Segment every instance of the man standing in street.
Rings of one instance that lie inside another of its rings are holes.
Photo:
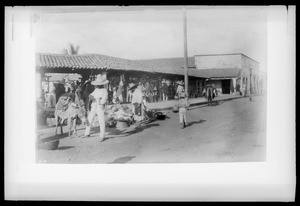
[[[177,105],[179,109],[179,120],[181,127],[181,129],[184,129],[187,125],[187,120],[186,116],[187,110],[190,105],[189,101],[188,103],[188,98],[183,92],[182,95],[181,95]]]
[[[134,116],[134,120],[138,122],[142,120],[143,119],[142,114],[142,108],[143,98],[143,94],[142,90],[143,88],[142,84],[139,84],[133,94],[132,99],[133,108]]]
[[[99,140],[104,142],[105,138],[105,116],[104,112],[108,97],[108,93],[106,88],[105,87],[105,86],[109,81],[104,77],[100,74],[98,74],[96,80],[91,82],[92,85],[96,86],[95,90],[89,95],[89,101],[92,101],[91,107],[91,111],[89,112],[88,119],[88,124],[85,131],[85,136],[83,137],[89,137],[90,135],[91,126],[92,126],[95,116],[96,114],[99,122],[100,130]]]

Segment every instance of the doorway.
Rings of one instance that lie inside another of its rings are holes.
[[[230,79],[226,80],[222,80],[222,93],[225,94],[230,94]]]

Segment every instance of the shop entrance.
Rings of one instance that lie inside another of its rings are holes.
[[[225,94],[230,94],[230,79],[226,80],[222,80],[222,93]]]

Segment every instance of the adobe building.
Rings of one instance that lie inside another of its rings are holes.
[[[202,55],[195,55],[195,66],[200,72],[204,76],[209,76],[208,83],[216,85],[217,90],[223,94],[233,94],[242,91],[243,85],[245,90],[244,94],[247,95],[257,93],[259,92],[260,84],[262,78],[261,73],[259,69],[259,63],[256,61],[241,53],[234,54],[224,54]]]
[[[130,60],[98,54],[69,55],[61,54],[37,53],[36,57],[37,81],[37,95],[41,94],[41,83],[50,72],[53,79],[53,73],[68,74],[79,74],[82,78],[83,83],[90,75],[95,75],[99,73],[106,72],[111,84],[119,84],[121,74],[125,79],[125,84],[133,80],[137,82],[143,82],[146,76],[156,86],[161,79],[167,79],[171,83],[170,99],[172,99],[176,93],[177,81],[184,79],[184,58],[180,57],[142,60]],[[220,94],[234,94],[241,91],[243,95],[247,95],[257,93],[261,93],[261,87],[266,86],[265,77],[263,80],[259,67],[259,63],[243,54],[240,53],[236,54],[195,55],[194,57],[188,57],[189,97],[194,98],[201,97],[203,89],[209,84],[214,84]]]

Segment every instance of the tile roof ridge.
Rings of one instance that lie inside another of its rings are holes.
[[[111,58],[119,59],[128,61],[129,60],[131,59],[128,59],[112,56],[96,53],[92,53],[78,54],[72,54],[74,55],[66,54],[52,53],[40,52],[36,52],[37,55],[44,55],[59,56],[63,57],[66,56],[75,56],[79,57],[84,56],[94,56],[92,57],[99,56]],[[134,61],[134,60],[130,60],[132,61]]]

